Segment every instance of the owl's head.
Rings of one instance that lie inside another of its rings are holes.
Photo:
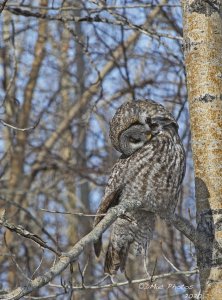
[[[110,124],[110,135],[111,141],[116,150],[127,156],[131,155],[137,150],[144,146],[151,138],[159,134],[170,127],[173,127],[176,132],[178,128],[176,120],[174,118],[162,105],[150,100],[143,101],[138,99],[138,101],[128,102],[119,107],[116,112]]]

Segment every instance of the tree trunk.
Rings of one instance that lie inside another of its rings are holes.
[[[10,195],[11,199],[17,203],[21,204],[21,202],[25,203],[26,199],[26,194],[15,193],[18,188],[22,189],[22,185],[24,181],[24,176],[25,152],[27,145],[27,133],[23,131],[18,131],[16,135],[8,135],[8,140],[6,145],[11,143],[9,154],[10,168],[7,175],[8,179],[7,186],[7,190],[12,191]],[[38,35],[35,45],[34,52],[34,57],[29,75],[29,79],[26,85],[24,93],[24,100],[18,115],[18,127],[28,127],[32,106],[32,102],[33,96],[40,70],[45,54],[44,50],[47,36],[46,34],[48,23],[44,20],[39,20]],[[17,113],[15,108],[16,106],[14,99],[6,98],[6,110],[8,119],[13,123]],[[8,219],[16,216],[18,223],[20,218],[22,219],[21,214],[19,215],[16,208],[7,204],[0,208],[0,213],[3,208]],[[8,273],[8,280],[10,287],[17,283],[18,277],[14,275],[17,274],[17,267],[13,264]],[[15,242],[13,238],[13,233],[10,231],[6,231],[5,239],[12,250],[15,245]],[[41,0],[40,5],[47,8],[48,0]],[[13,84],[7,96],[11,97],[12,90],[16,88]],[[0,258],[0,263],[4,261],[4,256]],[[14,102],[14,106],[13,108],[12,102]]]
[[[186,71],[191,123],[193,156],[195,171],[195,185],[197,209],[197,224],[198,236],[205,234],[207,238],[205,244],[200,246],[196,246],[197,256],[197,262],[200,272],[201,293],[204,299],[221,299],[222,293],[222,255],[221,251],[222,239],[221,225],[222,193],[222,173],[221,169],[222,155],[222,44],[222,0],[215,1],[213,0],[205,1],[183,0],[184,34],[184,47]]]

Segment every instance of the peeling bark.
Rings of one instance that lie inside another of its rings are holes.
[[[222,117],[222,64],[221,60],[222,56],[222,1],[201,1],[183,0],[184,32],[184,50],[187,75],[187,82],[191,120],[192,142],[192,146],[196,180],[195,185],[197,208],[197,239],[203,235],[207,236],[205,244],[202,248],[200,243],[196,243],[197,257],[197,261],[200,272],[200,276],[202,293],[204,299],[221,299],[222,293],[222,251],[221,247],[222,243],[222,171]]]

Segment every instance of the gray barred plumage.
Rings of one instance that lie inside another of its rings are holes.
[[[105,213],[111,207],[123,201],[134,201],[138,199],[142,200],[142,207],[136,211],[131,211],[116,220],[113,224],[108,248],[106,256],[104,269],[106,273],[115,274],[119,268],[124,271],[128,252],[132,243],[136,250],[136,254],[145,253],[152,238],[155,224],[155,215],[160,212],[173,213],[175,209],[185,171],[185,156],[183,147],[178,134],[178,127],[177,123],[173,117],[162,105],[150,100],[144,101],[139,100],[132,102],[128,102],[122,105],[116,112],[110,124],[110,136],[113,146],[122,154],[112,169],[110,177],[105,190],[105,194],[97,212],[97,214]],[[100,254],[102,245],[102,238],[95,245],[95,250],[97,257]],[[94,222],[94,227],[101,221],[102,217],[97,215]]]

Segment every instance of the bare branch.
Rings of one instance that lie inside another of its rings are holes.
[[[81,286],[74,286],[73,289],[76,290],[92,290],[101,289],[118,287],[123,286],[130,284],[135,284],[147,282],[153,282],[159,279],[162,279],[174,276],[182,275],[186,276],[190,276],[199,273],[198,269],[193,269],[195,270],[187,271],[182,271],[167,273],[159,275],[152,276],[145,278],[132,280],[130,281],[118,282],[114,282],[110,284],[102,285],[97,285],[85,286],[87,285]],[[55,285],[51,285],[55,287],[61,288],[62,286]]]
[[[20,266],[16,260],[16,258],[11,251],[6,239],[6,235],[4,232],[4,241],[7,249],[9,253],[10,257],[12,261],[15,265],[17,269],[18,269],[20,273],[26,280],[30,280],[30,279],[25,273]]]
[[[46,7],[39,5],[39,6],[24,4],[23,3],[22,7],[30,9],[37,9],[39,10],[44,8],[44,10],[57,11],[72,11],[87,10],[87,12],[93,13],[100,12],[104,10],[108,10],[125,9],[145,8],[165,7],[170,7],[174,8],[177,7],[181,8],[181,4],[167,4],[169,3],[161,4],[151,4],[153,3],[148,4],[144,4],[140,3],[142,4],[122,5],[102,5],[98,8],[91,8],[87,7],[87,9],[84,7],[75,6],[55,7]],[[7,7],[8,8],[20,7],[22,5],[14,3],[12,4],[8,4]],[[93,3],[97,4],[96,2]]]
[[[89,22],[104,23],[114,25],[123,26],[127,26],[132,29],[134,29],[146,35],[156,37],[159,39],[161,37],[178,40],[183,40],[183,38],[179,36],[174,36],[169,34],[161,33],[153,31],[150,31],[143,27],[138,25],[133,24],[128,20],[125,17],[124,20],[113,20],[102,17],[98,16],[100,15],[95,15],[94,17],[88,16],[81,17],[67,16],[63,16],[59,14],[54,16],[55,15],[50,15],[45,13],[33,12],[19,8],[14,8],[8,7],[7,10],[12,13],[16,15],[21,15],[25,17],[33,17],[43,19],[50,21],[54,20],[55,21],[68,22],[70,21],[78,23],[81,22]]]
[[[35,279],[29,282],[26,286],[20,287],[11,292],[6,295],[2,299],[12,300],[19,299],[23,296],[28,294],[34,290],[41,287],[45,285],[63,271],[71,262],[75,261],[78,257],[83,251],[86,245],[90,243],[98,240],[101,235],[118,217],[122,215],[126,212],[134,209],[138,209],[141,205],[140,201],[135,201],[135,203],[122,203],[115,207],[110,209],[106,216],[103,219],[93,230],[79,241],[71,250],[61,255],[57,263],[48,271],[44,275],[36,277]],[[179,217],[177,217],[175,223],[179,223],[184,232],[189,233],[190,227],[186,228],[186,222],[182,225],[183,221],[182,217],[178,222]],[[188,273],[181,272],[177,272],[173,274],[192,274],[188,272]],[[106,287],[113,287],[119,285],[115,283]],[[198,271],[192,271],[194,275]],[[155,280],[156,276],[152,276],[153,280]],[[172,276],[172,273],[169,274],[165,276]],[[144,279],[145,282],[150,279]],[[122,283],[123,286],[127,283]],[[9,226],[10,231],[11,230],[11,226]],[[15,228],[12,225],[13,230]],[[21,232],[19,229],[19,234]],[[27,234],[30,235],[30,233]]]
[[[107,214],[89,214],[78,212],[65,212],[53,210],[50,210],[44,209],[43,208],[39,210],[44,211],[50,213],[62,214],[73,215],[85,217],[91,217],[100,216],[104,216]]]
[[[33,241],[42,247],[47,249],[53,252],[57,255],[59,256],[62,254],[49,246],[47,246],[46,242],[41,239],[38,235],[32,233],[24,228],[23,226],[19,225],[15,225],[9,222],[3,218],[0,218],[0,225],[6,228],[15,233]]]
[[[19,287],[6,295],[3,295],[2,299],[13,300],[20,299],[20,298],[45,285],[49,282],[64,270],[66,269],[69,264],[77,259],[79,255],[83,252],[85,246],[92,242],[97,241],[101,235],[118,217],[126,212],[126,210],[130,210],[135,209],[141,206],[141,202],[135,201],[135,203],[127,203],[121,204],[109,210],[109,211],[102,221],[88,234],[80,240],[76,244],[71,250],[67,252],[62,254],[58,261],[51,267],[49,271],[45,272],[42,276],[37,277],[26,285],[22,287]]]
[[[9,0],[4,0],[2,4],[0,4],[0,14],[1,14],[5,7],[8,1]]]
[[[7,127],[11,128],[15,130],[21,131],[25,132],[23,131],[29,131],[35,129],[38,125],[40,121],[40,118],[33,126],[25,128],[20,128],[10,124],[0,119],[0,123]]]
[[[1,195],[0,200],[6,202],[6,205],[12,205],[16,207],[20,210],[24,212],[25,212],[26,216],[27,215],[29,219],[33,221],[42,231],[56,246],[57,244],[57,242],[56,241],[48,231],[43,227],[41,223],[36,217],[32,215],[30,211],[17,203],[18,202],[7,200],[9,199],[3,198]],[[2,189],[1,188],[1,193],[5,193],[6,192]]]

